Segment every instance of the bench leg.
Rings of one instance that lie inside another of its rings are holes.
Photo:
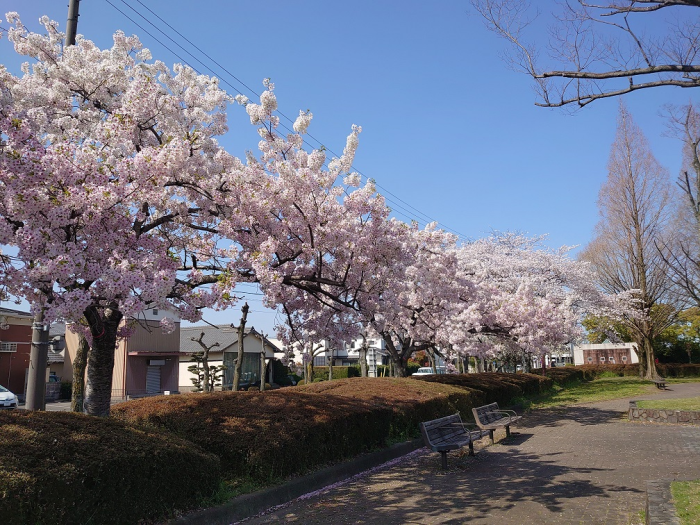
[[[470,441],[469,444],[469,456],[475,456],[473,442]]]
[[[506,425],[506,433],[507,437],[510,437],[511,434],[510,433],[509,425]]]
[[[441,456],[441,465],[443,470],[446,470],[447,468],[447,455],[446,457],[447,452],[446,451],[442,451],[440,452]]]
[[[490,429],[489,432],[490,439],[492,444],[494,444],[494,430],[492,429]]]

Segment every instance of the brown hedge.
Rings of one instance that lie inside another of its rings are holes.
[[[509,403],[512,399],[524,396],[541,394],[552,388],[554,382],[551,378],[532,374],[492,373],[482,373],[478,374],[444,374],[421,376],[413,376],[411,379],[434,383],[447,384],[468,389],[472,392],[477,406],[493,402],[497,402],[502,405]]]
[[[406,379],[382,378],[350,378],[266,392],[219,392],[208,394],[190,394],[141,399],[114,406],[112,416],[132,424],[166,429],[220,456],[226,478],[249,477],[262,483],[298,474],[384,445],[392,441],[417,434],[419,422],[459,411],[468,414],[474,403],[474,395],[467,389]]]
[[[132,524],[144,519],[156,519],[170,516],[174,510],[192,508],[204,497],[209,496],[218,488],[220,481],[220,464],[216,456],[203,451],[189,442],[157,431],[132,428],[118,421],[63,412],[28,412],[17,410],[0,412],[0,513],[2,525],[95,523],[106,524]]]

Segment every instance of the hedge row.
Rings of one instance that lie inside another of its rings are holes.
[[[264,392],[230,392],[200,393],[144,398],[113,406],[111,419],[94,418],[70,413],[17,411],[0,413],[0,515],[2,524],[79,523],[132,524],[142,521],[163,519],[177,510],[192,509],[217,490],[222,479],[267,483],[303,473],[418,434],[418,423],[459,411],[467,420],[473,407],[493,401],[505,404],[509,398],[539,392],[551,385],[550,379],[524,374],[483,374],[463,376],[434,376],[430,378],[350,378]]]
[[[136,523],[140,520],[160,518],[171,515],[174,510],[191,508],[218,488],[221,473],[219,459],[188,441],[156,431],[134,428],[117,421],[63,412],[30,412],[17,410],[0,412],[0,514],[2,525],[95,523],[106,524]]]

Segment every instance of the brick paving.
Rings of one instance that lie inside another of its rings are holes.
[[[492,446],[487,438],[476,443],[477,457],[454,453],[448,454],[448,471],[440,471],[439,455],[423,449],[403,457],[399,462],[309,498],[297,500],[266,515],[246,520],[246,524],[279,523],[322,524],[511,524],[549,523],[580,524],[640,524],[645,503],[646,481],[656,479],[700,479],[700,427],[627,422],[626,415],[629,399],[532,412],[527,415],[508,441],[504,440],[505,432],[496,435],[501,441]],[[668,391],[655,391],[639,398],[649,399],[700,396],[700,383],[670,384]]]

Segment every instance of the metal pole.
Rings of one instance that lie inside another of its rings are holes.
[[[44,317],[43,309],[35,314],[32,329],[32,344],[30,354],[30,359],[25,408],[28,410],[45,410],[46,373],[47,365],[49,341],[49,332],[47,327],[45,328],[43,321]]]
[[[67,17],[66,36],[65,45],[68,46],[75,45],[77,31],[77,27],[79,14],[79,6],[80,0],[69,0],[68,19]]]

